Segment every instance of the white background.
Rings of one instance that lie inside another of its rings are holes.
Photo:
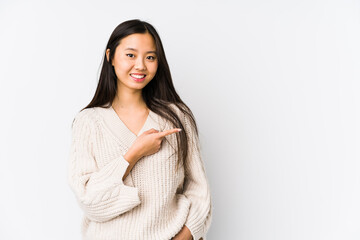
[[[148,21],[156,27],[162,39],[176,88],[179,94],[192,110],[198,122],[203,153],[214,202],[214,213],[208,239],[279,240],[360,239],[360,156],[359,149],[360,93],[360,2],[346,0],[258,1],[129,1],[2,1],[0,5],[0,95],[1,108],[0,129],[0,190],[0,239],[80,239],[80,224],[82,213],[66,181],[66,168],[70,145],[70,129],[72,120],[76,113],[90,102],[96,88],[101,61],[110,34],[119,23],[134,18]]]

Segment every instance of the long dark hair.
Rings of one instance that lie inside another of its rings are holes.
[[[142,96],[148,108],[155,113],[169,121],[173,125],[184,130],[176,134],[178,160],[177,168],[187,160],[188,156],[188,149],[192,147],[190,144],[194,144],[189,140],[189,133],[190,129],[185,129],[180,116],[168,104],[175,104],[178,109],[190,120],[190,126],[195,137],[198,137],[198,128],[193,114],[189,107],[181,100],[174,87],[170,71],[161,40],[157,32],[153,26],[146,22],[135,19],[123,22],[116,27],[112,33],[105,48],[105,52],[103,56],[101,73],[95,94],[90,103],[84,108],[81,111],[87,108],[98,107],[110,107],[117,93],[117,77],[111,63],[117,46],[123,38],[135,33],[149,33],[154,39],[156,46],[156,53],[158,60],[158,66],[157,71],[154,77],[142,90]],[[106,49],[110,49],[109,58],[109,62],[106,56]]]

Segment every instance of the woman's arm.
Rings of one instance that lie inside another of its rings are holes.
[[[129,161],[129,166],[128,166],[126,171],[122,179],[124,181],[129,174],[131,170],[134,166],[139,158],[140,158],[132,148],[130,148],[124,156],[124,158],[128,163]]]
[[[130,210],[141,203],[138,194],[138,189],[124,184],[123,180],[126,176],[127,170],[132,167],[128,161],[121,155],[111,161],[106,165],[100,169],[98,169],[93,153],[93,135],[95,130],[93,122],[88,118],[84,112],[80,112],[75,118],[72,128],[72,138],[68,169],[68,183],[75,195],[81,208],[89,219],[99,222],[104,222],[116,217],[125,212]]]
[[[200,238],[205,236],[210,226],[212,218],[212,203],[209,183],[206,174],[203,160],[202,159],[199,138],[192,129],[188,117],[184,116],[185,128],[189,136],[190,146],[188,158],[185,165],[185,177],[183,194],[191,201],[191,206],[185,225],[189,229],[194,240],[199,240]]]

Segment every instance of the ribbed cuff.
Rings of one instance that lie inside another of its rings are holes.
[[[198,240],[202,237],[201,232],[202,231],[196,232],[194,232],[194,230],[192,228],[185,224],[185,225],[190,231],[193,238],[193,240]]]
[[[102,190],[105,188],[111,187],[115,185],[125,185],[122,179],[130,163],[126,161],[122,155],[113,160],[108,164],[102,168],[99,172],[96,172],[93,178],[88,182],[88,186],[93,186],[90,188],[94,191],[98,190]],[[126,182],[129,187],[133,187],[134,186],[129,176],[127,176],[126,181]]]
[[[118,183],[125,183],[122,179],[129,165],[130,165],[128,161],[126,161],[124,157],[121,154],[116,160],[116,161],[118,164],[115,170],[117,172],[113,175],[117,178],[115,182]],[[131,185],[133,186],[132,182],[131,180]]]

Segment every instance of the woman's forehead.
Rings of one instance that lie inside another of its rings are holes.
[[[142,33],[135,33],[137,34],[132,34],[126,37],[121,40],[119,46],[122,50],[142,51],[149,52],[154,52],[156,51],[156,47],[155,42],[153,38],[150,34],[146,33],[140,34]]]

